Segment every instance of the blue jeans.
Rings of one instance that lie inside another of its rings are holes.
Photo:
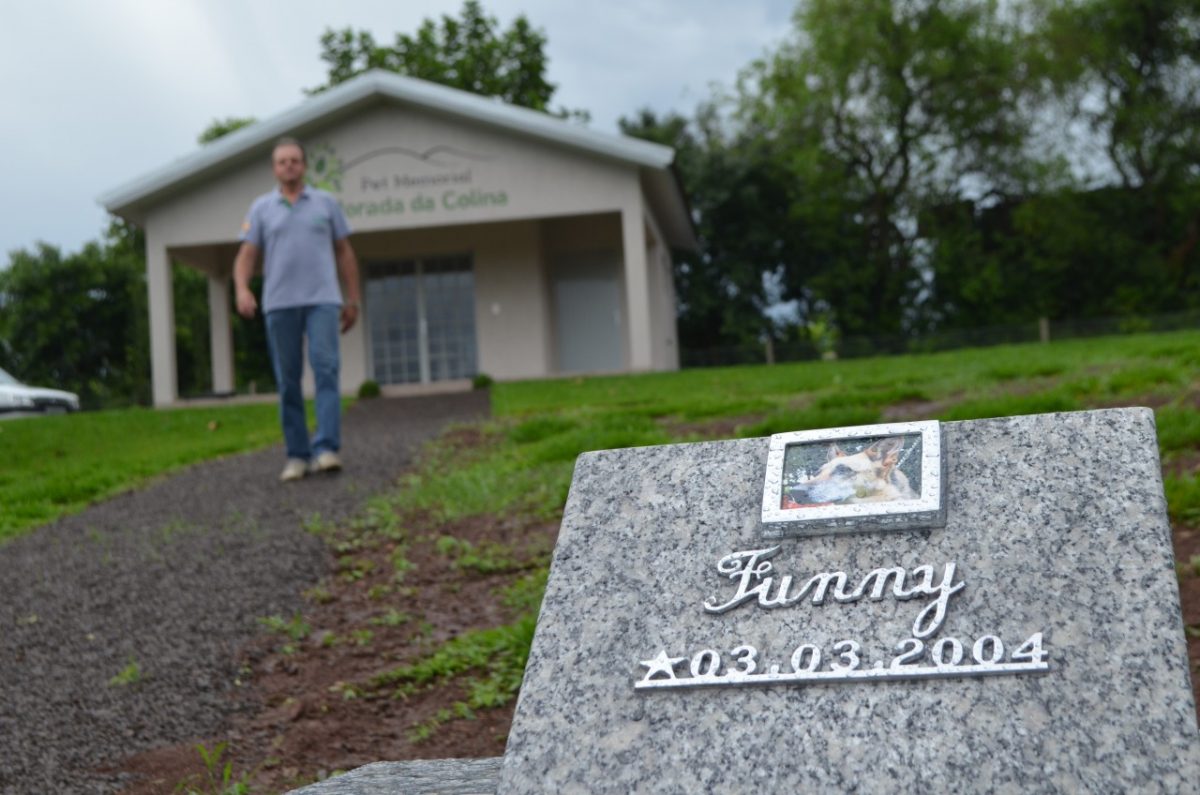
[[[266,313],[266,328],[280,401],[280,417],[288,457],[306,460],[325,451],[337,452],[340,448],[339,332],[340,309],[337,305],[323,304],[279,309]],[[303,338],[307,334],[309,359],[314,374],[317,429],[310,446],[301,382],[303,367]]]

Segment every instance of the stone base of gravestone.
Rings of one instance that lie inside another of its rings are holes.
[[[890,793],[934,789],[974,792],[1193,792],[1200,777],[1200,752],[1152,411],[1124,409],[944,424],[948,521],[942,528],[771,540],[763,538],[759,519],[768,443],[763,439],[626,449],[584,454],[577,464],[531,654],[504,759],[374,764],[299,792],[309,795],[389,792],[616,793],[783,791]],[[766,610],[750,601],[718,613],[704,609],[737,600],[738,576],[717,571],[718,561],[777,547],[754,562],[769,563],[775,597],[786,575],[794,592],[813,575],[843,572],[850,582],[880,568],[901,567],[914,578],[923,565],[955,585],[931,631],[931,596],[794,603]],[[935,652],[948,664],[945,678],[676,688],[720,659],[720,673],[756,670],[807,668],[820,649],[819,673],[887,672],[910,664],[918,629],[925,668]],[[1038,634],[1049,671],[970,678],[957,667],[998,653],[1007,663]]]
[[[330,779],[292,791],[289,795],[434,795],[490,795],[496,791],[500,762],[500,758],[423,760],[404,762],[380,762],[367,765]]]

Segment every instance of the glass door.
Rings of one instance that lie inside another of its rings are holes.
[[[476,372],[476,349],[474,315],[474,290],[472,264],[469,256],[367,263],[366,312],[375,381],[381,384],[419,383],[472,377]]]

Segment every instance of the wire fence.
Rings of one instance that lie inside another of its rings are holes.
[[[1148,316],[1089,318],[1051,321],[1043,318],[1028,323],[946,331],[922,336],[887,335],[846,337],[825,348],[809,340],[697,349],[681,348],[681,367],[690,368],[751,364],[769,364],[809,360],[853,358],[911,353],[924,353],[965,348],[1149,332],[1161,332],[1200,328],[1200,311]]]

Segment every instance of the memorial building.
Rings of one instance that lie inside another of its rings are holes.
[[[560,375],[677,369],[679,360],[670,249],[695,249],[697,243],[686,200],[672,165],[673,149],[624,136],[599,132],[552,116],[450,88],[374,70],[320,94],[279,115],[243,128],[99,198],[107,210],[145,229],[154,403],[160,406],[178,402],[171,264],[194,267],[208,275],[213,392],[231,392],[235,382],[231,326],[231,275],[240,227],[252,199],[274,187],[269,155],[277,138],[292,135],[306,144],[309,182],[334,194],[345,210],[360,263],[363,309],[360,323],[342,337],[341,390],[352,395],[366,379],[395,390],[463,385],[480,372],[502,380]]]

